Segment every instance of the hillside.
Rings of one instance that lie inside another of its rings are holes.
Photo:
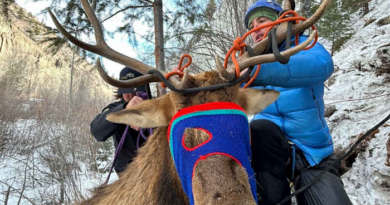
[[[26,56],[29,66],[23,69],[30,70],[33,64],[38,68],[34,71],[38,73],[37,79],[53,79],[53,85],[59,85],[62,83],[70,80],[71,65],[73,56],[73,51],[69,44],[66,43],[54,54],[48,51],[48,47],[49,43],[41,43],[42,39],[55,37],[55,34],[45,35],[50,29],[41,23],[34,17],[16,4],[12,4],[10,7],[10,18],[8,21],[4,16],[0,16],[0,58],[6,58],[13,55]],[[93,64],[91,64],[80,56],[76,54],[74,59],[75,63],[74,68],[76,78],[74,79],[76,82],[81,78],[85,78],[87,84],[91,86],[99,89],[99,91],[105,95],[111,95],[111,88],[104,83],[99,76]],[[3,65],[0,69],[1,72],[5,72],[7,68]]]
[[[100,183],[85,185],[84,181],[91,181],[100,177],[98,172],[91,174],[93,170],[98,170],[100,165],[97,160],[111,155],[112,145],[108,142],[108,149],[104,148],[105,143],[97,143],[90,133],[89,124],[108,102],[113,101],[113,89],[102,80],[93,65],[77,54],[71,46],[66,43],[55,53],[49,52],[48,43],[40,43],[44,39],[51,37],[57,37],[53,34],[45,35],[50,30],[19,6],[12,4],[9,11],[9,20],[0,14],[0,99],[0,164],[0,203],[17,204],[59,204],[68,203],[83,196],[79,193]]]
[[[328,107],[334,106],[337,111],[327,118],[334,139],[336,152],[345,151],[357,138],[361,134],[368,130],[390,114],[390,16],[388,12],[390,8],[390,1],[380,0],[376,2],[371,1],[369,5],[371,11],[363,17],[359,14],[353,17],[358,20],[353,24],[355,33],[343,46],[341,51],[333,56],[335,64],[335,72],[328,82],[329,88],[325,95],[325,100]],[[365,204],[378,205],[390,204],[390,166],[385,166],[386,156],[390,151],[386,149],[386,143],[390,138],[390,121],[383,125],[371,139],[364,142],[357,153],[350,157],[346,166],[347,172],[341,177],[354,204],[361,205]]]

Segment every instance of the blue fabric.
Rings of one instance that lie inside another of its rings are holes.
[[[247,117],[243,111],[234,109],[220,109],[216,110],[211,110],[194,112],[180,116],[173,120],[169,129],[169,142],[171,151],[177,171],[181,179],[183,188],[190,200],[190,204],[194,204],[194,201],[192,187],[192,181],[193,171],[197,161],[207,158],[207,156],[216,154],[228,155],[239,162],[245,169],[249,177],[249,181],[253,197],[257,202],[256,183],[254,173],[250,163],[251,154],[249,130],[249,126]],[[199,147],[193,150],[188,150],[183,147],[183,139],[186,128],[199,128],[209,131],[211,140]],[[220,126],[222,122],[224,126]]]
[[[280,98],[260,113],[256,114],[253,119],[266,119],[272,121],[280,127],[286,136],[288,140],[292,141],[298,148],[302,150],[311,166],[316,165],[334,152],[333,147],[333,142],[326,122],[324,118],[324,102],[323,98],[324,92],[324,82],[332,75],[334,68],[333,61],[330,55],[322,45],[318,41],[313,48],[305,51],[301,51],[290,58],[289,63],[284,65],[277,62],[264,64],[261,67],[259,74],[251,86],[258,89],[272,89],[280,92]],[[300,42],[306,41],[307,37],[300,35]],[[284,50],[284,44],[280,46],[280,50]],[[294,37],[291,44],[294,45]]]

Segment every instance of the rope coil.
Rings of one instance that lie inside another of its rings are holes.
[[[229,58],[231,58],[235,67],[236,78],[240,76],[240,69],[239,64],[236,58],[236,55],[238,51],[240,52],[239,57],[244,53],[244,48],[246,45],[244,42],[247,37],[252,33],[260,30],[266,28],[268,28],[265,33],[261,40],[265,39],[270,31],[275,26],[285,22],[289,22],[294,21],[297,25],[300,21],[304,21],[307,19],[299,16],[294,10],[290,10],[281,14],[277,20],[273,22],[265,24],[261,26],[255,28],[249,31],[242,37],[238,37],[233,41],[233,45],[226,55],[225,57],[224,66],[226,70],[228,62]],[[259,65],[255,73],[252,77],[244,87],[245,88],[249,86],[254,80],[257,76],[259,72],[261,65]],[[312,44],[303,50],[307,50],[313,47],[316,43],[318,39],[318,34],[316,34],[315,39]],[[295,45],[299,45],[299,35],[298,32],[295,36]],[[311,28],[314,30],[317,28],[313,25]],[[293,15],[293,17],[285,17],[288,16]]]
[[[185,54],[181,56],[179,63],[178,70],[180,71],[172,71],[166,74],[165,77],[167,79],[168,79],[172,76],[174,75],[178,75],[179,77],[183,77],[184,73],[183,74],[184,69],[188,67],[192,62],[192,58],[189,54]],[[188,58],[188,62],[182,67],[181,67],[182,65],[182,61],[183,63],[184,58]],[[165,86],[164,82],[161,82],[161,86],[164,88],[166,88],[166,84]]]
[[[297,12],[292,10],[288,10],[281,14],[277,20],[273,22],[265,24],[261,26],[255,28],[249,31],[242,37],[238,36],[233,42],[233,45],[227,53],[225,57],[224,66],[226,70],[229,58],[232,58],[232,61],[235,67],[235,71],[236,79],[240,79],[240,69],[239,64],[236,57],[238,52],[240,52],[238,56],[241,56],[245,51],[246,43],[244,43],[245,39],[252,33],[260,30],[266,28],[268,28],[265,33],[261,40],[263,40],[267,37],[269,32],[271,31],[270,40],[270,42],[276,42],[276,30],[272,31],[275,26],[285,22],[293,22],[297,25],[301,21],[307,20],[306,18],[298,16]],[[178,71],[172,71],[165,75],[165,80],[161,83],[162,87],[166,88],[167,79],[174,75],[178,75],[179,77],[183,77],[184,73],[183,74],[184,69],[188,67],[192,62],[192,57],[188,54],[184,54],[180,59],[179,64]],[[272,45],[275,57],[284,64],[288,63],[289,58],[285,58],[281,56],[279,51],[277,45]],[[244,86],[243,88],[248,87],[255,80],[258,75],[260,71],[261,65],[259,64],[254,74],[250,79]],[[316,43],[318,39],[318,32],[312,44],[303,50],[307,50],[313,47]],[[289,25],[287,34],[286,39],[290,39],[291,29],[291,25]],[[299,45],[299,32],[295,36],[295,45]],[[190,60],[181,68],[184,58],[188,58]],[[188,89],[182,93],[192,92],[192,93],[201,88],[197,89],[191,90]],[[173,86],[167,86],[172,90],[178,92],[179,90],[170,88]],[[287,42],[287,50],[290,46],[290,42]],[[313,25],[311,28],[314,30],[317,28]],[[211,87],[206,90],[212,89],[216,89]],[[150,71],[153,73],[158,73],[155,71]],[[251,69],[246,72],[250,72],[253,68]],[[237,81],[238,80],[234,80],[236,85]]]

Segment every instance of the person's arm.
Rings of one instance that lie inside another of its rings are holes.
[[[98,114],[92,122],[91,121],[90,128],[91,134],[94,136],[97,141],[104,141],[108,139],[111,136],[119,129],[125,125],[113,123],[107,120],[106,121],[106,116],[110,113],[112,113],[118,111],[123,110],[127,104],[128,103],[120,102],[114,102],[116,103],[112,103],[103,109],[102,113]]]
[[[326,50],[321,44],[317,43],[314,47],[310,49],[305,51],[301,51],[295,55],[291,57],[288,64],[281,64],[277,62],[273,63],[267,63],[262,65],[259,74],[251,86],[264,86],[268,85],[288,88],[289,87],[305,87],[314,85],[319,83],[324,82],[330,77],[334,70],[333,60],[330,55]],[[253,74],[255,70],[251,73]]]

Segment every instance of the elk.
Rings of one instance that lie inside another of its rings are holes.
[[[106,186],[102,186],[96,189],[92,198],[80,203],[84,205],[91,204],[136,204],[181,205],[189,204],[204,205],[208,204],[219,205],[239,204],[256,205],[255,197],[256,193],[252,194],[250,181],[254,177],[233,158],[220,154],[215,154],[201,160],[194,166],[191,187],[193,196],[189,196],[182,187],[187,186],[182,182],[172,156],[167,138],[172,119],[178,112],[195,106],[219,102],[231,102],[241,107],[247,115],[258,113],[278,98],[278,92],[271,90],[242,89],[239,84],[234,85],[212,90],[203,90],[189,93],[171,92],[155,99],[145,101],[131,108],[109,115],[107,120],[117,123],[139,126],[143,128],[156,127],[153,134],[139,151],[138,155],[121,176],[120,180]],[[63,35],[77,46],[137,70],[145,75],[138,78],[125,81],[121,81],[110,78],[97,60],[97,68],[102,78],[111,86],[126,88],[139,86],[148,83],[162,81],[156,75],[148,73],[155,68],[117,52],[109,47],[104,40],[101,26],[87,0],[80,0],[95,31],[96,45],[91,45],[81,41],[69,34],[50,11],[49,12],[56,26]],[[216,56],[217,71],[210,71],[190,76],[187,68],[181,81],[174,77],[167,79],[177,90],[182,90],[223,84],[230,81],[234,72],[233,64],[225,70]],[[259,64],[277,61],[272,54],[261,55],[267,47],[268,37],[261,42],[252,49],[258,56],[252,57],[246,52],[238,58],[240,70]],[[203,130],[189,127],[184,130],[183,144],[187,147],[194,149],[209,140],[210,135]],[[292,26],[292,34],[299,33],[310,27],[319,20],[330,0],[325,0],[315,14],[308,20]],[[304,43],[282,52],[283,56],[288,57],[305,48],[313,40],[315,33],[314,31],[309,39]],[[276,40],[280,43],[286,34],[287,23],[284,23],[277,28]],[[245,126],[223,127],[224,123],[218,125],[224,129],[240,129],[248,131],[249,127],[247,121]],[[288,0],[284,8],[290,8]]]

